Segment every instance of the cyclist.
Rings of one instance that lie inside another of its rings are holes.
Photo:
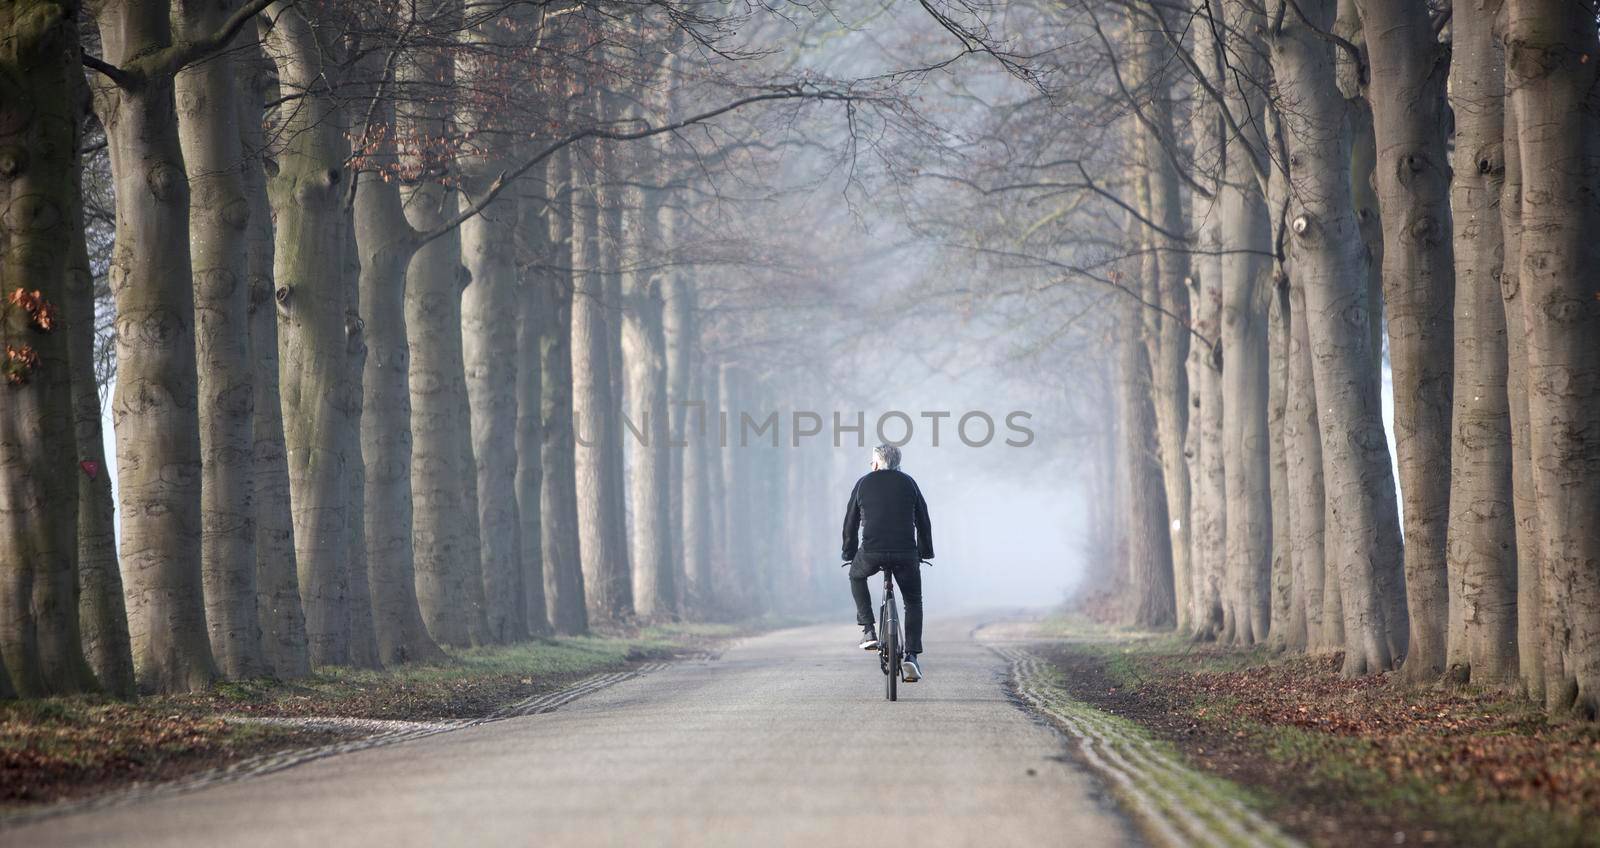
[[[901,452],[897,447],[883,443],[872,450],[871,471],[857,481],[850,497],[844,522],[842,557],[850,567],[849,576],[857,613],[857,624],[863,628],[860,649],[875,650],[879,647],[867,578],[881,571],[888,571],[900,588],[905,607],[906,650],[902,666],[903,680],[914,683],[923,676],[917,657],[922,653],[922,601],[919,561],[934,558],[927,505],[914,479],[900,470]]]

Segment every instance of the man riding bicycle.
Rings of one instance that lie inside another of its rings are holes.
[[[922,651],[922,597],[920,581],[920,561],[934,558],[927,505],[915,481],[899,469],[902,454],[896,446],[884,444],[873,449],[871,471],[857,481],[850,497],[844,522],[842,557],[850,567],[851,589],[857,611],[857,624],[863,627],[861,649],[876,650],[879,644],[875,629],[867,578],[883,570],[891,574],[903,595],[906,617],[906,649],[902,666],[903,680],[914,683],[923,676],[917,657]]]

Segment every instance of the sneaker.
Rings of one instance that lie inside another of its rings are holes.
[[[917,682],[922,678],[922,674],[916,654],[906,653],[901,664],[902,678],[904,682],[911,683]]]
[[[872,651],[878,649],[880,644],[875,632],[875,628],[871,625],[868,625],[863,628],[861,640],[858,647],[863,650]]]

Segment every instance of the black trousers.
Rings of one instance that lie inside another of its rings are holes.
[[[864,626],[876,623],[875,605],[868,584],[869,577],[882,571],[892,573],[897,589],[897,594],[903,606],[906,644],[905,649],[908,653],[922,654],[923,611],[919,559],[914,556],[887,554],[860,553],[850,567],[849,574],[851,589],[857,611],[857,625]]]

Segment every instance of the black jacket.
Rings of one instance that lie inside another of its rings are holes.
[[[934,555],[931,537],[931,524],[926,503],[915,481],[908,475],[898,470],[875,470],[860,478],[851,494],[844,522],[842,556],[843,560],[854,560],[858,552],[870,553],[914,555],[922,559],[931,559]]]

